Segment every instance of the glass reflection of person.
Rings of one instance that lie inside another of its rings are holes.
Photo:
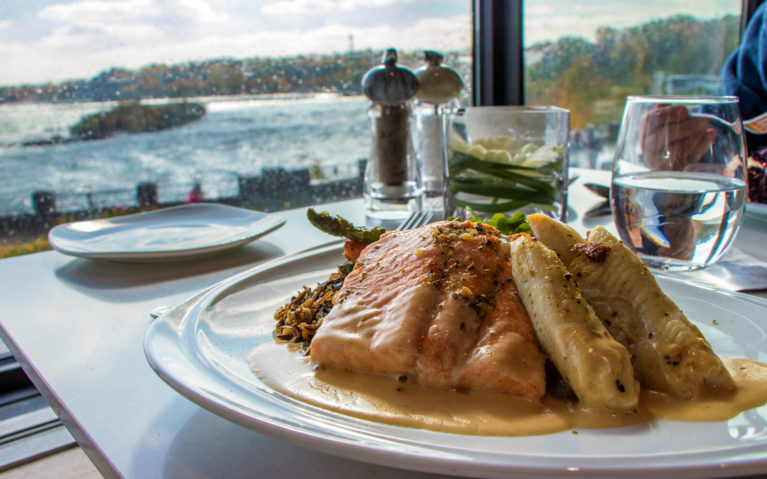
[[[711,149],[717,137],[717,132],[711,125],[710,119],[704,116],[692,116],[685,106],[662,104],[644,114],[640,121],[640,146],[648,167],[653,171],[680,171],[700,168],[701,161]],[[696,237],[696,229],[690,217],[700,212],[701,204],[691,195],[655,192],[652,199],[658,211],[657,232],[663,235],[659,238],[651,239],[653,235],[642,235],[643,250],[656,256],[690,260],[694,253]]]
[[[668,170],[680,171],[699,161],[710,148],[717,136],[716,131],[711,126],[709,117],[691,116],[686,107],[679,105],[660,104],[655,109],[646,113],[640,120],[640,139],[642,151],[648,165],[653,171]]]

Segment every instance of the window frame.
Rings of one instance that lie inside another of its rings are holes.
[[[473,18],[473,63],[472,67],[473,81],[472,101],[475,106],[508,105],[524,105],[524,81],[523,0],[473,0],[472,8]],[[738,35],[742,38],[748,24],[755,11],[764,0],[742,0],[740,31]]]
[[[472,97],[475,106],[497,105],[520,105],[524,104],[523,19],[522,0],[473,0],[473,82]]]
[[[741,17],[740,30],[739,35],[741,40],[745,32],[747,26],[755,11],[765,0],[742,0]]]

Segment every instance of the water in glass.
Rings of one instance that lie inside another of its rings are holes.
[[[746,194],[744,171],[745,151],[737,97],[629,97],[622,122],[613,169],[611,197],[615,226],[623,242],[635,251],[649,266],[666,270],[689,270],[705,267],[720,258],[733,241],[743,217]]]

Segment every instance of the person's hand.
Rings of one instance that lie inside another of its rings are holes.
[[[716,132],[709,127],[709,120],[704,117],[691,117],[684,106],[678,105],[658,105],[657,108],[645,114],[640,121],[640,144],[646,160],[652,170],[682,170],[691,164],[699,161],[716,139]]]

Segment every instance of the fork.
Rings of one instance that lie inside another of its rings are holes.
[[[433,217],[433,213],[426,211],[415,211],[410,214],[396,229],[402,231],[416,228],[427,224],[432,221]]]

